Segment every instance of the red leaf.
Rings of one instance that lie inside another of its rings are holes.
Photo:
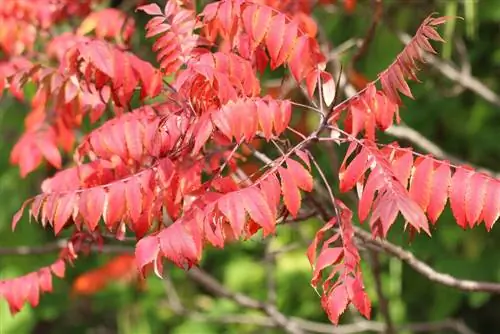
[[[336,92],[335,91],[336,88],[335,83],[331,74],[327,72],[321,71],[320,75],[322,82],[322,89],[323,99],[326,106],[330,106],[332,103],[335,97]]]
[[[61,196],[57,202],[57,207],[55,208],[54,219],[54,230],[57,235],[61,231],[68,221],[73,213],[75,205],[75,193],[68,193]]]
[[[410,191],[410,197],[418,203],[422,209],[422,210],[426,211],[431,199],[431,194],[433,179],[433,159],[425,157],[419,161],[419,162],[416,166],[411,180]]]
[[[51,270],[54,275],[60,278],[63,278],[65,274],[65,262],[61,259],[60,259],[50,266],[50,268]]]
[[[103,189],[99,187],[83,191],[80,196],[79,206],[79,210],[91,231],[95,230],[97,226],[103,210],[105,198],[105,193]]]
[[[157,4],[153,3],[151,4],[145,5],[137,7],[136,11],[141,10],[139,11],[144,11],[146,14],[151,15],[157,15],[159,16],[163,14],[160,7]]]
[[[298,187],[305,191],[312,191],[313,187],[313,179],[311,174],[299,163],[291,159],[287,159],[286,161],[290,174],[293,175],[295,181]]]
[[[181,268],[189,268],[193,265],[199,262],[201,256],[199,243],[193,235],[192,236],[180,222],[175,222],[157,235],[159,241],[162,254],[170,260],[176,265]]]
[[[22,217],[22,216],[27,205],[33,202],[33,199],[29,199],[25,201],[24,202],[21,207],[15,214],[13,217],[11,225],[12,231],[14,231],[17,225],[17,224]]]
[[[238,203],[235,196],[231,196],[234,194],[230,194],[222,197],[218,202],[218,207],[222,214],[226,217],[230,224],[235,237],[239,238],[243,232],[246,220],[244,207]]]
[[[356,155],[347,168],[344,167],[346,161],[341,165],[345,168],[339,172],[340,185],[339,187],[341,192],[346,192],[352,189],[355,185],[365,173],[368,167],[368,155],[366,150],[362,150],[358,155]]]
[[[281,187],[284,198],[285,205],[293,217],[296,217],[299,211],[301,204],[301,195],[294,178],[293,177],[288,170],[281,167],[279,167],[278,170],[281,180]]]
[[[450,168],[447,162],[442,162],[434,172],[432,189],[431,192],[431,200],[428,206],[427,211],[429,217],[433,223],[435,223],[443,211],[447,201],[448,195],[448,190],[450,185],[451,179],[451,173]]]
[[[339,285],[332,290],[324,300],[322,297],[322,303],[328,315],[329,320],[334,324],[337,325],[339,321],[340,316],[344,313],[349,303],[349,298],[346,287],[343,285]]]
[[[466,217],[470,228],[474,227],[475,223],[479,220],[482,212],[485,205],[485,197],[486,193],[487,185],[490,181],[485,175],[478,173],[474,173],[469,180],[469,190],[467,191],[465,200],[466,206],[465,208],[466,212]]]
[[[349,298],[352,303],[358,310],[362,315],[369,319],[371,311],[371,303],[369,298],[367,294],[362,285],[361,277],[360,275],[354,278],[349,276],[346,280],[347,289]]]
[[[500,186],[498,181],[492,181],[488,183],[486,193],[485,199],[485,204],[483,210],[483,216],[487,230],[489,231],[498,218],[500,214],[500,202],[498,199],[500,195]]]
[[[265,236],[269,234],[274,233],[275,229],[275,217],[273,217],[268,205],[261,193],[253,187],[249,187],[244,189],[240,194],[241,195],[240,199],[252,219],[263,228]]]
[[[371,209],[375,196],[375,192],[379,190],[383,186],[384,178],[383,174],[378,171],[373,171],[368,178],[363,190],[358,207],[358,213],[360,221],[362,222],[367,219]]]
[[[465,208],[466,208],[466,199],[469,195],[468,194],[468,188],[469,178],[471,177],[472,173],[468,170],[464,168],[457,168],[457,169],[451,180],[450,199],[450,203],[453,215],[456,220],[458,225],[465,229],[467,225],[467,220]]]
[[[320,277],[321,271],[327,267],[332,265],[336,263],[342,259],[344,251],[342,247],[335,247],[333,248],[329,248],[323,249],[316,260],[314,265],[314,269],[311,281],[311,285],[315,286]]]
[[[125,196],[127,204],[127,210],[133,222],[138,221],[140,216],[142,212],[143,204],[143,196],[138,178],[133,178],[126,181],[124,185],[125,191]]]
[[[145,272],[145,268],[148,264],[153,263],[156,259],[160,251],[160,244],[157,236],[147,236],[146,238],[140,239],[136,245],[135,252],[137,268],[141,273],[144,278]]]

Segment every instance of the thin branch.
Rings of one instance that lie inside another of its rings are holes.
[[[372,21],[370,26],[365,36],[361,45],[353,57],[350,64],[349,68],[354,70],[358,61],[364,56],[365,56],[368,51],[370,45],[375,35],[375,32],[382,16],[382,0],[372,0],[373,14]]]

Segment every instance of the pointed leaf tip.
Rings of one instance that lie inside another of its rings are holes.
[[[154,15],[159,16],[163,15],[163,14],[160,7],[157,4],[153,3],[151,4],[145,5],[137,7],[135,11],[142,11],[149,15]]]
[[[17,211],[13,217],[11,225],[12,231],[14,231],[17,225],[17,224],[20,220],[21,219],[25,209],[28,204],[34,200],[32,199],[28,199],[22,204],[21,208]]]

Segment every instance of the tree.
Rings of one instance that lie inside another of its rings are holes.
[[[36,90],[26,122],[26,131],[12,150],[11,160],[25,177],[45,162],[59,170],[41,183],[41,193],[27,200],[13,218],[14,229],[28,207],[29,216],[58,235],[64,230],[72,232],[55,263],[35,272],[0,282],[0,292],[15,314],[26,303],[37,306],[40,293],[51,291],[52,274],[63,278],[66,264],[104,243],[110,234],[120,241],[133,234],[137,241],[135,254],[138,270],[144,275],[151,270],[162,277],[165,258],[185,270],[197,265],[206,246],[224,248],[227,244],[259,234],[271,239],[278,227],[311,214],[319,215],[324,221],[306,253],[312,267],[312,283],[329,318],[335,325],[350,303],[365,317],[370,317],[370,301],[364,288],[357,238],[368,243],[385,239],[400,215],[406,231],[414,239],[420,231],[429,235],[448,202],[458,225],[466,230],[483,222],[489,231],[500,214],[496,199],[500,187],[496,178],[463,165],[432,157],[394,143],[381,144],[377,134],[400,122],[401,94],[413,98],[407,80],[418,81],[416,74],[425,53],[435,53],[430,41],[443,41],[435,29],[449,19],[429,15],[394,62],[373,81],[361,80],[353,67],[346,72],[359,91],[340,102],[338,86],[342,75],[327,71],[328,58],[318,45],[316,24],[308,16],[310,5],[296,8],[272,1],[225,0],[205,5],[197,15],[193,1],[168,1],[165,6],[146,4],[137,9],[150,16],[146,37],[155,39],[153,46],[159,68],[128,50],[136,23],[122,11],[111,8],[91,12],[94,1],[62,1],[50,8],[45,0],[29,6],[22,0],[9,0],[1,15],[15,34],[6,34],[0,41],[5,58],[0,71],[5,86],[16,98],[23,99],[22,86],[35,84]],[[345,194],[356,188],[355,198],[345,200],[337,194],[311,151],[332,144],[346,147],[345,157],[338,172],[338,191]],[[284,68],[283,81],[295,82],[303,91],[307,105],[263,90],[263,75]],[[317,115],[314,129],[298,131],[290,126],[293,108]],[[75,33],[48,34],[52,26],[74,15],[84,18]],[[373,240],[353,222],[355,209],[360,222],[367,221]],[[260,165],[247,175],[241,167],[252,156]],[[305,193],[314,192],[309,203],[304,204]],[[294,331],[292,324],[282,323],[287,330]],[[72,162],[60,153],[73,154]],[[43,53],[36,41],[42,41]]]

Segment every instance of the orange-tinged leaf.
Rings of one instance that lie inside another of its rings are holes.
[[[272,15],[272,9],[269,7],[265,7],[263,6],[254,11],[252,17],[251,26],[247,25],[247,27],[251,27],[249,31],[247,28],[247,30],[252,38],[255,45],[260,44],[264,38],[268,29]],[[251,10],[246,10],[243,14],[251,13]]]
[[[12,231],[14,231],[18,223],[22,217],[22,216],[27,205],[32,203],[33,201],[33,199],[29,199],[25,201],[24,201],[21,207],[15,214],[13,217],[11,225]]]
[[[271,67],[277,67],[282,65],[290,56],[293,50],[296,43],[296,38],[298,31],[298,26],[297,22],[293,21],[285,25],[284,37],[278,55],[275,59],[271,58]],[[297,44],[300,45],[302,44]]]
[[[263,179],[260,183],[260,187],[262,191],[262,194],[269,205],[272,212],[273,217],[277,217],[277,209],[280,202],[281,194],[281,189],[280,184],[277,177],[275,173],[271,173]]]
[[[63,278],[65,274],[65,262],[61,259],[59,259],[50,266],[50,269],[54,275],[60,278]]]
[[[413,164],[413,155],[411,151],[404,151],[402,155],[394,159],[392,163],[394,172],[397,178],[405,188],[408,186],[408,181],[410,177]],[[411,188],[410,191],[411,193]]]

